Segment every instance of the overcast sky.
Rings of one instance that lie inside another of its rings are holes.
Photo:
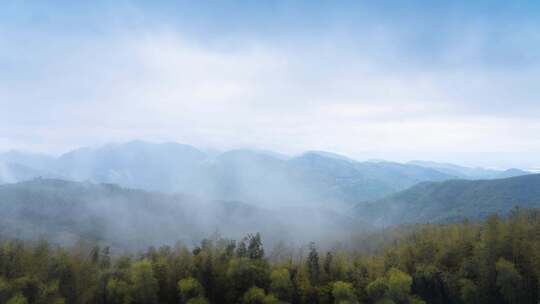
[[[370,4],[356,1],[2,1],[0,11],[0,151],[14,149],[40,152],[59,153],[75,147],[140,139],[157,142],[172,141],[219,149],[250,147],[293,154],[308,150],[328,150],[359,159],[378,158],[401,161],[424,159],[494,167],[540,168],[540,1],[401,1],[374,1]]]

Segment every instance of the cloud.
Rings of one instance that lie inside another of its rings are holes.
[[[171,140],[206,146],[225,148],[248,146],[294,153],[310,149],[325,149],[358,157],[382,157],[399,160],[424,157],[439,158],[487,152],[512,153],[540,151],[537,119],[540,114],[540,93],[536,90],[540,61],[531,53],[539,33],[523,25],[516,35],[501,37],[501,46],[492,41],[498,33],[489,22],[467,27],[445,26],[439,39],[427,42],[416,25],[405,30],[387,24],[375,23],[360,27],[337,24],[318,35],[271,37],[230,33],[226,35],[197,38],[173,24],[145,26],[141,25],[129,30],[125,27],[96,32],[64,31],[58,29],[0,32],[0,42],[7,47],[0,51],[0,65],[5,68],[0,74],[0,105],[5,110],[0,112],[1,149],[26,148],[58,152],[71,147],[140,138],[157,141]],[[493,165],[521,165],[524,161],[517,159],[498,162],[495,158]],[[466,155],[451,160],[467,161]]]

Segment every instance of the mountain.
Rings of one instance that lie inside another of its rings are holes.
[[[473,219],[481,219],[492,213],[506,214],[516,206],[527,208],[540,208],[540,173],[521,176],[502,179],[484,180],[452,180],[441,182],[424,182],[380,200],[358,204],[354,209],[354,213],[358,215],[358,218],[379,225],[388,225],[406,223],[442,222],[461,220],[466,218]]]
[[[502,178],[515,177],[525,175],[532,174],[532,172],[522,170],[520,169],[512,168],[501,172],[494,177],[497,178]]]
[[[303,180],[310,192],[321,192],[321,197],[330,198],[336,198],[349,203],[380,198],[391,193],[405,189],[419,182],[426,181],[439,181],[451,179],[456,177],[431,169],[418,166],[388,162],[358,162],[336,157],[328,157],[319,153],[306,153],[298,157],[288,160],[295,172],[293,175]]]
[[[32,168],[16,163],[4,162],[0,161],[0,184],[11,183],[33,179],[39,177],[56,177],[57,175],[49,172]]]
[[[0,162],[22,165],[37,170],[47,171],[52,167],[56,159],[52,156],[48,155],[32,153],[27,153],[19,151],[12,150],[6,152],[0,153]]]
[[[482,168],[478,167],[474,168],[456,165],[454,164],[433,162],[427,161],[419,161],[418,160],[409,162],[409,164],[430,168],[437,170],[441,172],[461,178],[466,179],[487,179],[504,178],[524,175],[532,173],[530,172],[514,168],[506,170],[499,170]]]
[[[56,243],[69,244],[81,239],[101,242],[119,248],[141,248],[151,245],[171,244],[179,240],[188,244],[209,236],[217,231],[226,237],[240,238],[249,232],[260,232],[269,243],[281,240],[304,242],[318,238],[336,240],[348,237],[350,233],[362,227],[358,221],[337,214],[327,210],[289,208],[281,210],[268,210],[233,201],[215,201],[203,200],[189,195],[167,194],[124,188],[110,184],[95,184],[87,182],[76,182],[54,179],[36,179],[29,181],[12,184],[0,185],[0,213],[2,217],[0,224],[0,237],[24,239],[33,239],[44,237]]]
[[[125,144],[111,144],[96,148],[83,148],[61,155],[55,162],[54,170],[70,179],[82,181],[86,180],[107,183],[116,183],[129,187],[160,191],[176,191],[176,185],[184,185],[189,183],[189,175],[184,173],[197,171],[198,164],[206,158],[205,154],[191,146],[173,143],[153,144],[140,141],[133,141]]]
[[[26,153],[14,150],[6,152],[0,153],[0,184],[11,183],[33,179],[39,177],[58,177],[59,175],[53,173],[49,170],[55,162],[55,158],[46,155]]]
[[[46,166],[48,170],[66,179],[77,181],[89,181],[97,183],[113,183],[132,188],[138,188],[150,191],[190,193],[202,198],[246,201],[259,206],[292,206],[313,205],[331,207],[339,210],[343,205],[381,198],[387,195],[407,188],[419,182],[448,180],[457,177],[434,169],[416,165],[387,162],[358,162],[340,155],[321,151],[313,151],[294,157],[288,157],[267,151],[247,150],[233,150],[215,154],[207,154],[191,146],[174,143],[154,144],[141,141],[134,141],[122,144],[111,144],[95,148],[81,148],[62,155]]]
[[[388,194],[404,189],[422,181],[446,180],[454,177],[428,168],[387,162],[381,163],[357,162],[333,155],[329,156],[318,152],[309,152],[289,159],[277,158],[267,153],[260,153],[250,150],[233,150],[221,154],[214,158],[203,163],[197,176],[200,180],[196,183],[196,187],[184,191],[202,196],[208,195],[212,198],[247,201],[266,206],[295,206],[310,205],[342,208],[342,203],[351,204],[360,201],[383,197]]]

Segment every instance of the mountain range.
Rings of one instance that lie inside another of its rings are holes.
[[[525,175],[531,173],[527,171],[514,168],[503,170],[488,169],[479,167],[472,168],[446,163],[442,163],[426,161],[412,161],[407,164],[411,164],[428,168],[431,168],[447,174],[452,175],[459,178],[466,179],[491,179],[504,178]]]
[[[516,208],[540,208],[540,173],[510,178],[487,180],[451,180],[439,182],[423,182],[382,199],[359,203],[351,209],[344,209],[340,212],[319,207],[293,207],[263,208],[244,202],[220,200],[205,200],[189,195],[169,194],[126,188],[111,184],[99,184],[40,178],[24,182],[0,185],[0,215],[0,237],[27,239],[46,238],[56,243],[72,243],[80,239],[97,241],[119,248],[142,248],[149,245],[170,244],[178,240],[189,244],[217,232],[228,237],[239,238],[247,232],[260,231],[270,245],[280,241],[305,242],[315,240],[322,243],[327,242],[345,241],[354,235],[382,226],[418,223],[439,223],[483,219],[493,213],[504,215]]]
[[[140,248],[153,244],[171,243],[178,239],[188,243],[205,237],[216,231],[237,238],[250,231],[262,233],[269,242],[284,240],[306,241],[323,239],[336,241],[346,239],[355,233],[379,226],[428,222],[446,222],[467,219],[481,219],[492,213],[506,214],[516,206],[528,208],[540,206],[540,175],[516,169],[504,171],[416,161],[404,164],[384,161],[359,161],[324,151],[311,151],[295,157],[288,157],[267,151],[235,150],[217,153],[206,153],[194,147],[175,143],[153,144],[139,141],[123,144],[111,144],[95,148],[82,148],[54,157],[14,152],[0,154],[0,213],[3,217],[0,223],[0,236],[29,239],[41,236],[59,243],[69,243],[81,238],[99,241],[123,248]]]
[[[193,194],[203,199],[244,201],[259,206],[295,206],[312,205],[338,208],[364,201],[372,201],[408,188],[420,182],[482,177],[489,174],[490,178],[512,174],[527,174],[528,172],[515,170],[510,172],[469,168],[423,162],[413,162],[405,164],[383,161],[356,161],[344,156],[322,151],[312,151],[293,157],[287,157],[273,152],[249,150],[234,150],[218,153],[206,153],[192,146],[175,143],[156,144],[140,141],[134,141],[122,144],[110,144],[95,148],[82,148],[71,151],[55,158],[47,156],[14,152],[0,154],[0,183],[23,181],[36,177],[50,177],[76,181],[88,181],[96,183],[112,183],[127,187],[160,192]]]

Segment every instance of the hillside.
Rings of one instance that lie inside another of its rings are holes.
[[[213,200],[217,199],[247,201],[258,206],[323,206],[336,209],[361,201],[377,199],[406,188],[423,181],[438,181],[456,178],[451,175],[420,166],[387,162],[358,162],[339,155],[321,151],[309,152],[296,157],[287,158],[272,152],[251,150],[236,150],[207,154],[192,146],[175,143],[156,144],[140,141],[134,141],[122,144],[110,144],[95,148],[82,148],[64,154],[52,161],[48,157],[40,164],[36,164],[38,157],[16,157],[26,167],[38,166],[69,180],[119,184],[126,187],[171,193],[189,193],[202,198]],[[8,159],[14,159],[13,155]]]
[[[439,181],[451,179],[455,177],[432,169],[390,162],[358,162],[314,152],[304,154],[288,161],[293,172],[291,175],[302,181],[309,192],[320,193],[320,196],[327,199],[336,198],[349,203],[380,198],[392,193],[405,189],[419,182],[426,181]]]
[[[171,244],[178,240],[190,244],[194,241],[208,236],[217,231],[225,236],[238,237],[250,231],[259,231],[271,242],[279,239],[288,240],[305,241],[316,238],[349,237],[347,231],[353,231],[360,226],[357,221],[344,217],[327,210],[309,209],[296,209],[268,210],[254,207],[244,203],[231,201],[212,201],[199,199],[191,196],[175,194],[166,194],[123,188],[115,185],[74,182],[52,179],[38,179],[30,181],[0,186],[0,213],[2,217],[0,224],[0,236],[23,239],[33,239],[44,237],[54,242],[63,243],[72,243],[80,239],[95,240],[120,248],[141,248],[148,245]]]
[[[460,220],[466,218],[474,219],[483,218],[492,213],[506,214],[516,206],[531,208],[540,208],[540,173],[503,179],[468,181],[470,180],[453,180],[441,182],[424,182],[383,199],[371,202],[358,204],[355,208],[355,213],[362,219],[381,225],[388,225],[404,223],[441,222]]]
[[[0,161],[0,184],[13,183],[29,180],[39,177],[55,178],[59,176],[53,173],[38,169],[33,168],[17,163]]]

